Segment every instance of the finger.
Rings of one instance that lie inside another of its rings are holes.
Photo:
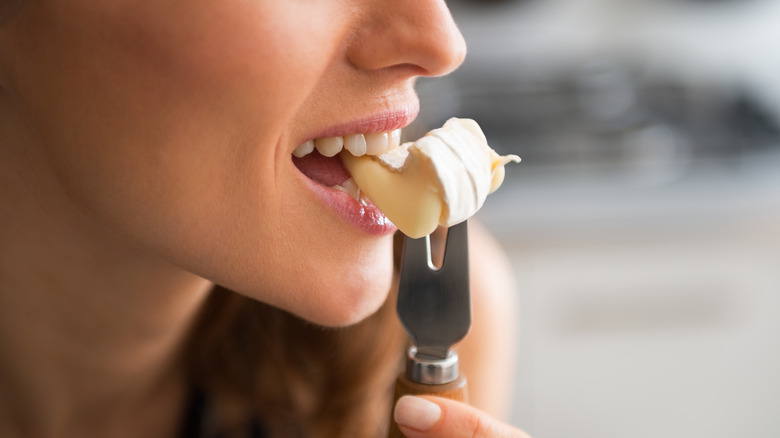
[[[394,410],[394,418],[402,433],[408,438],[531,438],[527,434],[515,428],[505,424],[470,406],[453,400],[426,396],[422,397],[410,396],[404,396],[399,399]]]

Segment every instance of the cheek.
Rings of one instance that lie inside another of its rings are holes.
[[[337,20],[308,6],[305,13],[278,6],[282,2],[202,1],[190,2],[134,2],[134,9],[121,9],[111,2],[84,2],[82,10],[40,10],[25,50],[26,68],[19,76],[19,89],[42,136],[51,167],[67,193],[78,206],[171,262],[240,292],[271,303],[313,321],[329,325],[345,325],[364,318],[381,305],[389,289],[392,269],[390,238],[378,239],[345,228],[339,221],[321,219],[329,214],[302,200],[293,183],[289,140],[305,103],[336,56],[342,35],[329,25]]]
[[[279,151],[286,127],[317,74],[316,68],[303,68],[313,60],[320,66],[323,52],[313,53],[307,39],[293,38],[307,24],[299,19],[296,26],[273,26],[290,21],[260,7],[268,2],[226,2],[222,5],[195,6],[190,10],[166,10],[189,2],[141,3],[131,10],[99,6],[70,11],[40,8],[33,19],[24,58],[28,67],[18,75],[21,91],[45,143],[52,167],[68,193],[85,208],[124,220],[159,214],[166,217],[150,217],[140,228],[152,228],[158,223],[202,222],[204,214],[255,205],[263,195],[265,205],[273,202],[273,193],[261,193],[275,186]],[[298,45],[281,42],[298,41]]]

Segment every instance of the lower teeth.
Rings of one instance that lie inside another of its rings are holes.
[[[330,187],[330,188],[341,191],[349,195],[358,202],[362,202],[361,194],[359,188],[352,178],[350,178],[345,181],[339,185],[335,185]]]

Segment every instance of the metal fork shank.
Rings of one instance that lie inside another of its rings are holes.
[[[438,270],[431,269],[429,244],[428,237],[418,239],[406,238],[404,247],[397,309],[400,320],[417,348],[417,355],[439,359],[446,359],[451,346],[463,338],[467,333],[471,324],[471,311],[468,260],[467,221],[449,228],[442,267]]]

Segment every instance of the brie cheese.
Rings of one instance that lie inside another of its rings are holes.
[[[440,128],[432,130],[422,138],[414,142],[405,143],[380,155],[355,156],[346,151],[341,152],[342,161],[362,193],[366,196],[406,235],[417,238],[430,234],[440,225],[448,227],[464,221],[475,214],[482,206],[488,194],[494,191],[502,184],[504,177],[504,165],[512,161],[519,162],[520,158],[515,155],[500,156],[488,146],[487,141],[480,127],[474,120],[451,118]]]

